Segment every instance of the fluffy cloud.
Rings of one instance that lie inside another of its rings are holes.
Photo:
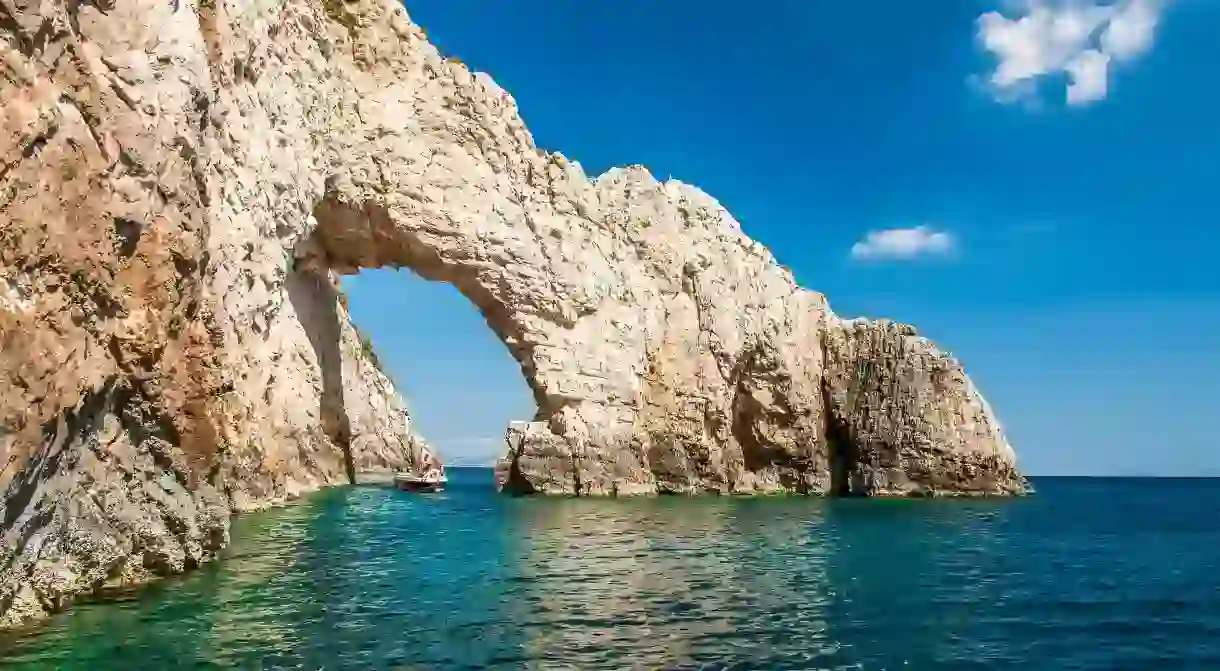
[[[944,256],[953,251],[955,244],[953,236],[949,232],[935,230],[927,226],[919,226],[911,228],[896,228],[869,232],[864,239],[854,244],[851,250],[851,258],[862,261],[885,260],[910,260],[925,256]]]
[[[1151,49],[1163,8],[1162,0],[1125,0],[1104,4],[1096,0],[1026,0],[1021,6],[1022,16],[1010,19],[995,11],[983,14],[977,21],[978,36],[984,48],[996,56],[998,60],[988,82],[997,99],[1005,102],[1026,97],[1037,90],[1033,85],[1040,78],[1061,74],[1067,77],[1066,100],[1069,105],[1083,105],[1106,98],[1113,65],[1139,58]]]
[[[1067,103],[1071,105],[1081,105],[1100,100],[1106,97],[1108,89],[1108,70],[1110,57],[1099,51],[1090,49],[1084,51],[1066,65],[1066,69],[1071,79],[1066,92]]]

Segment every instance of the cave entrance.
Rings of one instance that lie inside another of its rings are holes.
[[[839,497],[849,497],[853,495],[852,476],[856,459],[854,446],[846,429],[841,421],[832,419],[827,422],[826,432],[831,480],[830,494]]]

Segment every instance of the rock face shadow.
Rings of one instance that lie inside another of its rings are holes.
[[[356,480],[355,468],[352,455],[350,421],[344,405],[344,392],[341,326],[338,310],[339,293],[329,276],[315,267],[296,263],[286,281],[286,294],[308,338],[321,373],[322,383],[319,411],[324,432],[342,451],[348,483],[354,484]]]

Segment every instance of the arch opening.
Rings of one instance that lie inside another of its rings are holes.
[[[319,410],[326,435],[343,453],[348,479],[354,483],[366,465],[353,441],[352,419],[345,400],[345,363],[357,355],[377,369],[406,404],[404,412],[413,440],[411,459],[416,465],[425,453],[454,465],[490,466],[505,455],[505,428],[517,420],[543,421],[541,395],[533,379],[532,362],[525,340],[502,305],[478,282],[473,269],[443,261],[441,254],[409,229],[394,225],[384,207],[367,204],[353,205],[328,196],[313,210],[317,227],[294,247],[288,290],[315,352],[323,383]],[[341,349],[353,339],[344,329],[351,329],[360,351],[346,354]]]

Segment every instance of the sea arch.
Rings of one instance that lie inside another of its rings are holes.
[[[518,364],[539,408],[535,417],[507,429],[508,452],[499,465],[499,483],[508,491],[602,495],[653,493],[749,493],[779,491],[818,494],[988,493],[1021,491],[1025,486],[999,425],[956,361],[903,324],[838,319],[821,294],[806,290],[709,195],[677,181],[660,182],[641,166],[616,169],[590,180],[577,162],[536,148],[516,113],[515,102],[486,76],[437,57],[425,41],[421,61],[405,63],[392,82],[356,76],[346,82],[319,155],[324,179],[293,255],[302,268],[345,274],[368,268],[406,268],[429,280],[450,283],[476,306]]]
[[[450,283],[477,307],[518,364],[538,406],[536,417],[511,426],[499,480],[508,491],[602,495],[657,493],[957,494],[1014,493],[1027,489],[1002,429],[957,362],[906,325],[837,318],[821,294],[801,288],[766,248],[744,234],[735,219],[708,194],[675,180],[658,181],[642,166],[613,169],[591,180],[577,162],[537,148],[510,95],[487,76],[439,54],[398,3],[354,2],[311,6],[285,5],[286,17],[325,28],[325,42],[312,30],[283,33],[276,40],[307,56],[292,64],[290,105],[264,103],[267,123],[286,129],[280,152],[248,135],[249,148],[276,165],[263,173],[263,186],[282,193],[287,215],[262,204],[259,215],[273,217],[277,249],[318,274],[384,267],[408,268],[426,279]],[[245,71],[250,60],[217,44],[217,53]]]

